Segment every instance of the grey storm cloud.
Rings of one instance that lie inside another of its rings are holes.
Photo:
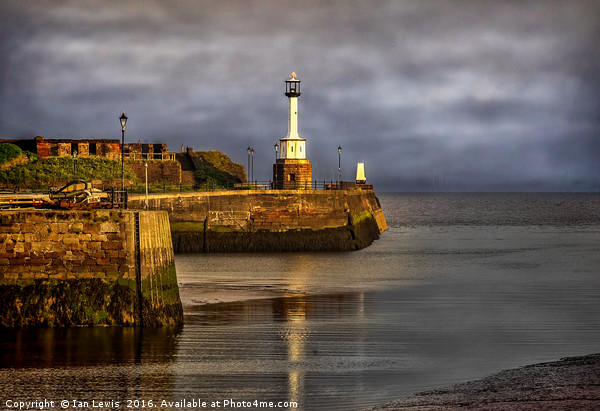
[[[49,138],[119,138],[118,116],[125,109],[130,119],[125,134],[130,141],[167,142],[172,151],[183,145],[199,149],[219,149],[246,166],[246,146],[255,148],[255,178],[269,179],[274,155],[273,144],[287,132],[287,99],[283,94],[283,80],[294,70],[303,82],[300,104],[300,133],[306,140],[315,179],[337,179],[337,145],[342,145],[343,178],[352,180],[356,161],[366,162],[367,178],[381,190],[600,190],[600,22],[600,1],[335,1],[51,1],[45,2],[6,0],[0,3],[0,138],[16,138],[43,135]]]

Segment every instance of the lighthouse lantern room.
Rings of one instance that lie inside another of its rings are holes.
[[[300,80],[296,78],[296,74],[294,71],[286,81],[285,80],[286,86],[286,91],[285,95],[289,97],[299,97],[301,93],[300,92],[300,85],[301,81]]]
[[[289,100],[288,125],[288,132],[285,138],[280,139],[280,156],[276,161],[273,168],[273,174],[274,188],[279,189],[304,189],[311,188],[312,172],[312,167],[306,156],[306,141],[299,136],[298,131],[298,98],[301,94],[300,89],[300,82],[294,71],[285,82],[286,86],[285,93]]]

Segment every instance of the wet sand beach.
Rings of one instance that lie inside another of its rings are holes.
[[[586,356],[571,357],[552,362],[539,363],[501,372],[482,379],[455,385],[445,388],[422,392],[401,400],[388,403],[382,406],[369,408],[369,410],[518,410],[592,410],[600,408],[600,353]]]

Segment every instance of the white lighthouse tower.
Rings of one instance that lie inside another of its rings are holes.
[[[298,98],[301,94],[300,89],[300,82],[294,71],[286,81],[285,95],[289,98],[288,127],[288,132],[285,138],[280,139],[280,156],[276,161],[273,168],[273,174],[274,188],[279,189],[311,189],[312,167],[306,156],[306,140],[300,137],[298,131]]]
[[[288,132],[286,137],[280,140],[281,159],[306,159],[305,140],[301,138],[298,133],[298,98],[301,94],[300,89],[300,80],[296,78],[296,74],[294,71],[285,82],[286,84],[286,90],[285,94],[289,99],[288,126]]]

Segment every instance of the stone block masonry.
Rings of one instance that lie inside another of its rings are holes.
[[[273,166],[273,179],[276,189],[284,189],[289,190],[310,188],[312,183],[312,167],[308,160],[304,159],[288,160],[290,159],[277,159],[277,162]]]
[[[330,191],[290,190],[253,190],[247,191],[221,191],[206,193],[190,193],[155,195],[148,196],[150,209],[167,211],[170,219],[174,250],[178,252],[229,252],[272,251],[340,251],[361,249],[371,244],[387,227],[380,205],[373,191],[348,190]],[[130,196],[129,208],[143,208],[145,196]]]
[[[182,173],[181,164],[177,161],[151,161],[147,163],[148,165],[148,184],[163,183],[177,185],[182,183]],[[141,161],[136,162],[130,161],[126,161],[126,167],[133,171],[139,179],[143,182],[145,181],[145,176],[146,170],[145,163]]]
[[[0,299],[4,302],[0,307],[0,326],[9,327],[91,325],[155,325],[178,324],[182,322],[182,310],[178,292],[167,213],[102,210],[92,211],[40,211],[3,211],[0,215]]]
[[[183,312],[178,289],[171,235],[167,212],[135,212],[139,233],[138,242],[139,246],[136,251],[138,266],[138,295],[140,299],[141,314],[144,325],[155,326],[166,324],[179,324],[183,322]]]

